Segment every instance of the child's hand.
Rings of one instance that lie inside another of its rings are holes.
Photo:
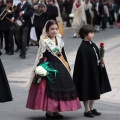
[[[104,64],[104,60],[102,59],[99,61]]]
[[[100,61],[100,66],[103,67],[105,66],[104,60],[102,58]]]

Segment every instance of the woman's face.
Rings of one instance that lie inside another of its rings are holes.
[[[53,38],[57,35],[55,34],[58,34],[58,27],[55,23],[54,25],[51,25],[48,32],[46,33],[51,37],[49,38]]]

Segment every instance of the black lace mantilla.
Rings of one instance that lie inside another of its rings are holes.
[[[54,93],[50,91],[47,91],[47,96],[51,99],[55,100],[56,101],[60,101],[60,100],[64,101],[68,101],[73,100],[77,98],[77,94],[76,91],[74,91],[67,93],[61,93],[63,92],[58,93]]]

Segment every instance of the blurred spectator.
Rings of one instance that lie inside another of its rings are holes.
[[[72,9],[73,3],[74,0],[65,0],[64,3],[64,7],[65,11],[64,11],[67,15],[67,21],[66,25],[67,27],[71,27],[69,14],[70,14]]]

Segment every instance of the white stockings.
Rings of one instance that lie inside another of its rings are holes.
[[[83,101],[85,109],[85,113],[86,112],[93,110],[93,106],[95,102],[95,100],[89,100],[87,101]]]

